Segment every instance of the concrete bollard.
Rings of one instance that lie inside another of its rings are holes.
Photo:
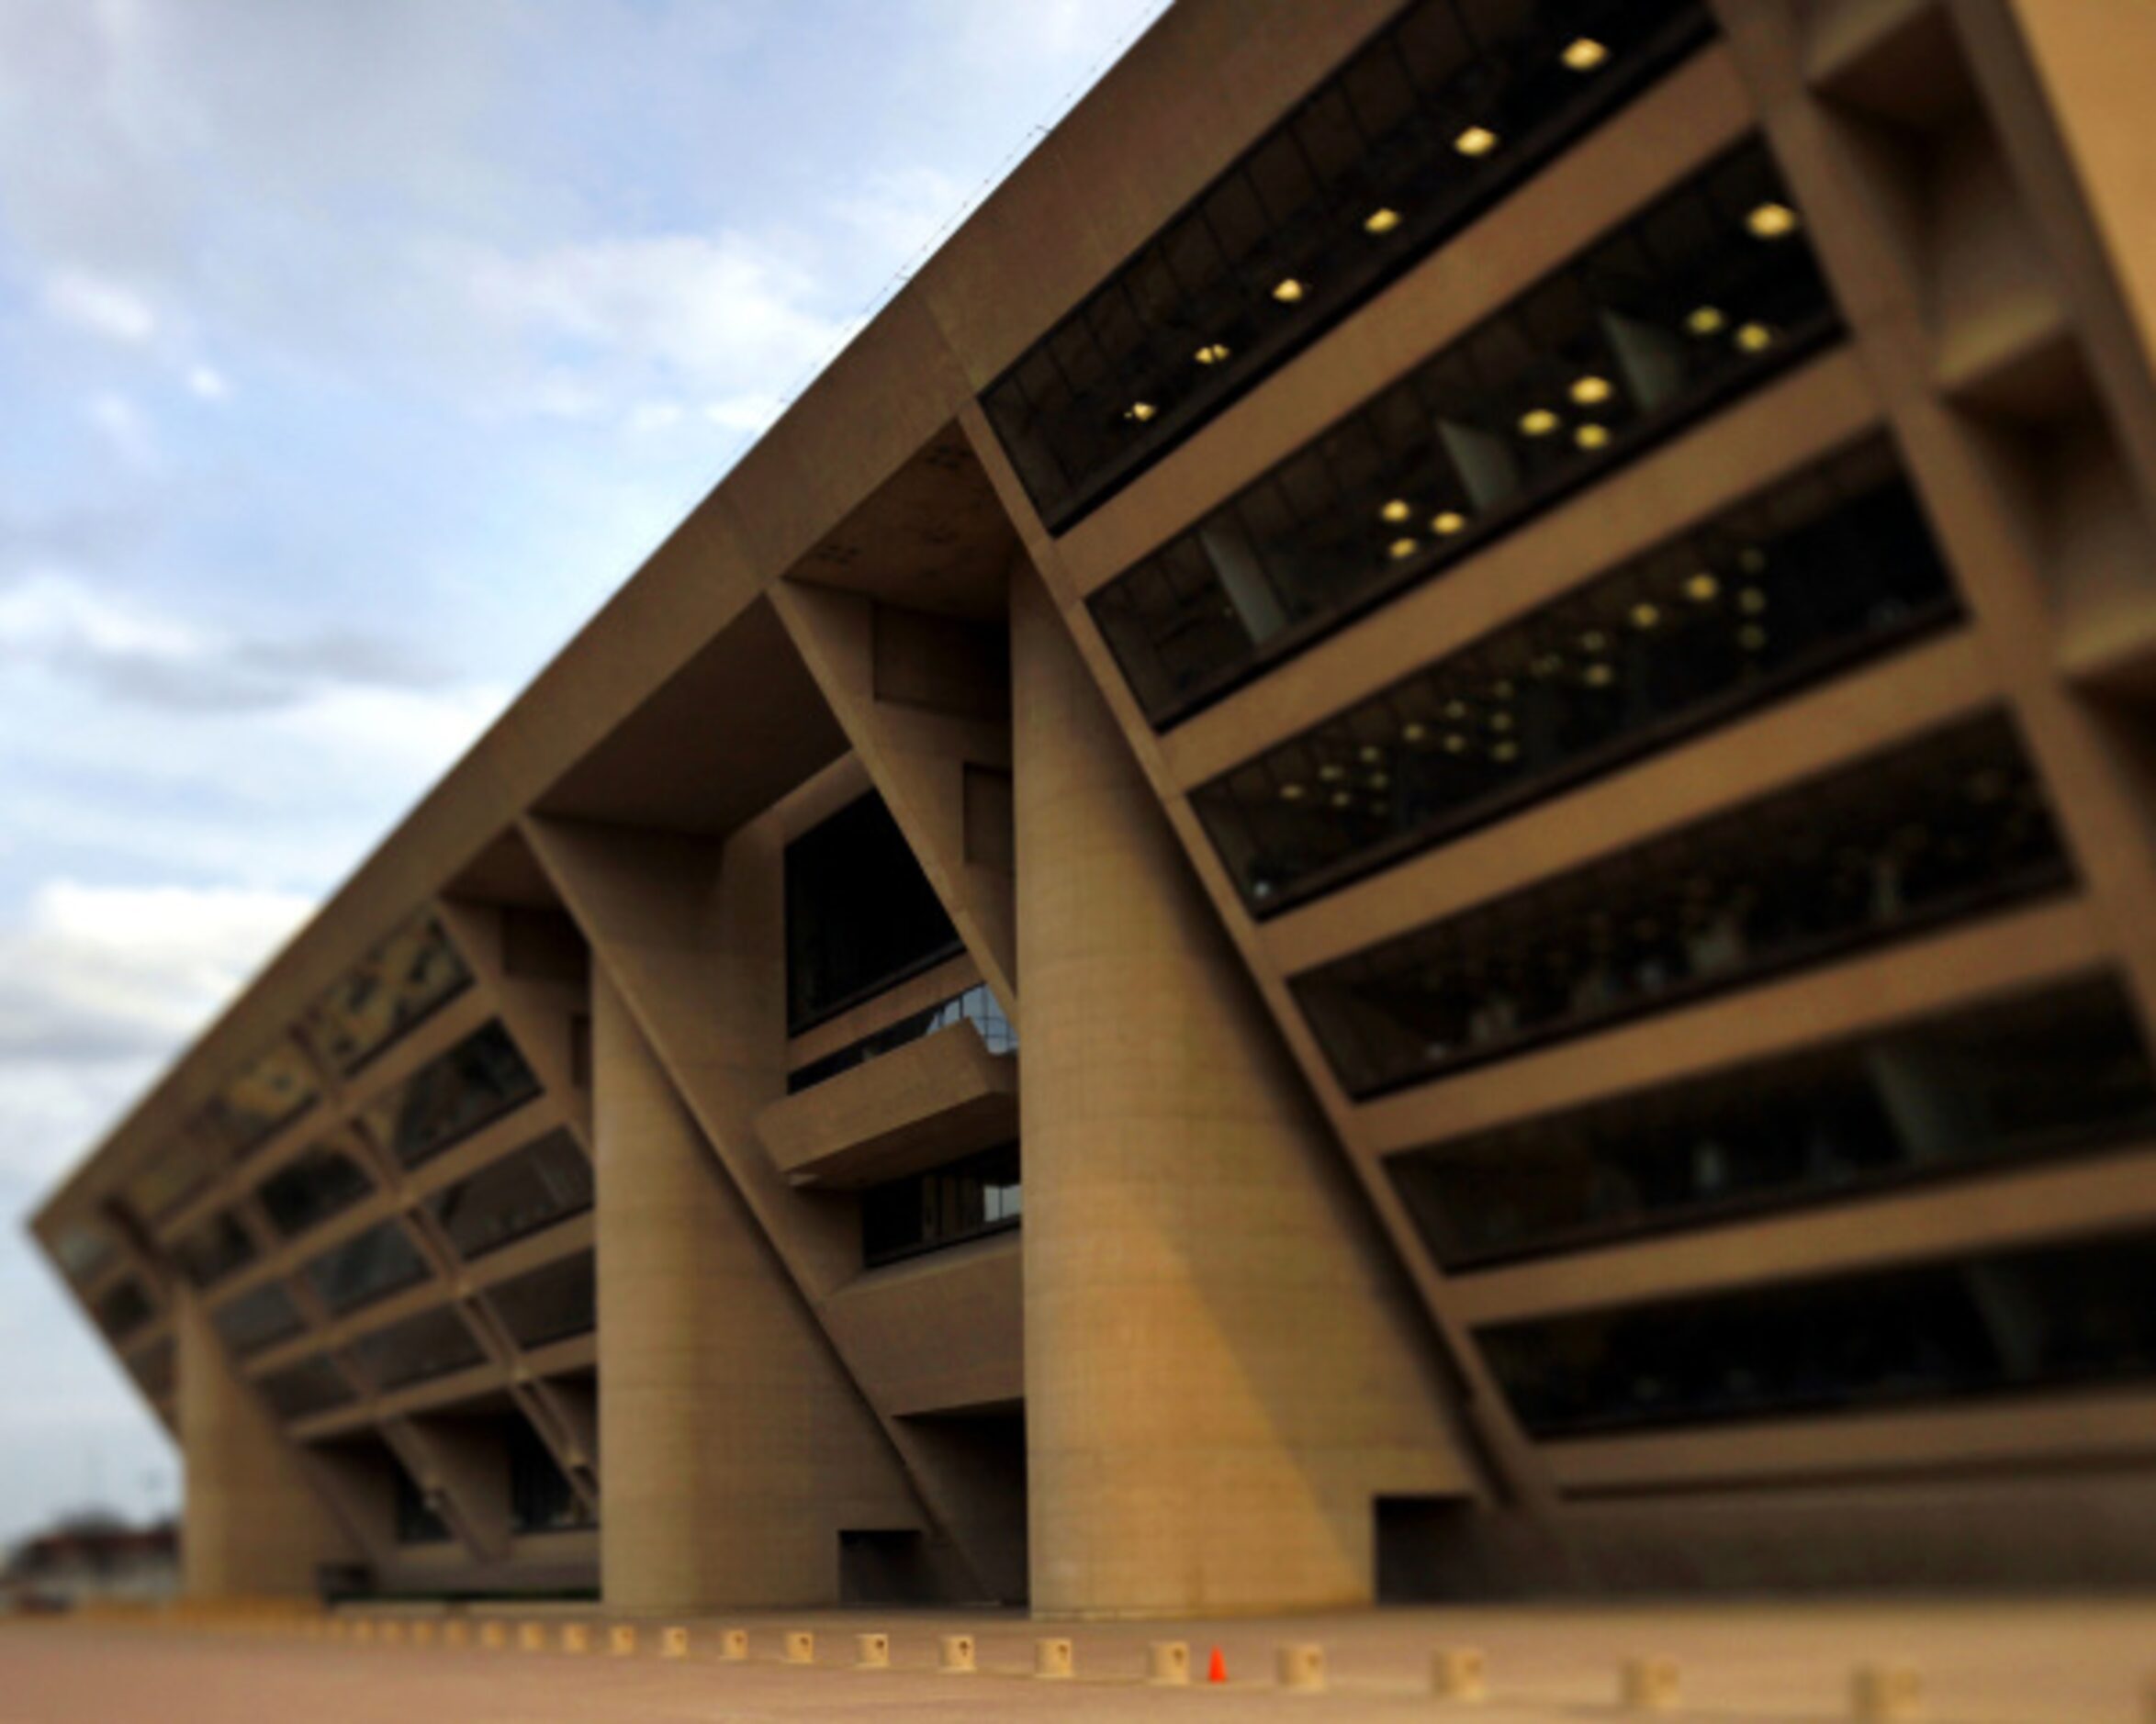
[[[1624,1662],[1620,1675],[1620,1704],[1632,1710],[1656,1712],[1674,1710],[1679,1702],[1679,1673],[1674,1659],[1656,1655],[1633,1657]]]
[[[401,1646],[405,1637],[404,1624],[397,1620],[392,1619],[382,1622],[378,1634],[379,1642],[387,1646]]]
[[[636,1653],[638,1643],[637,1629],[632,1624],[617,1623],[610,1626],[608,1633],[608,1645],[610,1653],[614,1656],[628,1656]]]
[[[1896,1664],[1876,1664],[1858,1667],[1853,1675],[1851,1688],[1852,1713],[1859,1724],[1903,1724],[1924,1716],[1924,1694],[1921,1675],[1911,1666]]]
[[[559,1636],[559,1647],[564,1653],[585,1654],[591,1650],[590,1626],[583,1623],[567,1623],[561,1626]]]
[[[970,1674],[976,1670],[976,1651],[974,1638],[971,1634],[947,1634],[939,1637],[939,1669],[946,1674]]]
[[[789,1630],[784,1632],[782,1639],[782,1660],[789,1664],[807,1665],[814,1662],[814,1637],[813,1632],[805,1630]]]
[[[675,1625],[663,1628],[660,1634],[659,1651],[661,1656],[667,1658],[685,1658],[689,1653],[691,1645],[690,1631],[685,1626]]]
[[[1473,1703],[1484,1701],[1488,1695],[1487,1666],[1484,1653],[1477,1647],[1454,1647],[1441,1649],[1434,1656],[1432,1666],[1432,1691],[1437,1696],[1455,1701]]]
[[[546,1643],[546,1629],[543,1623],[535,1621],[527,1621],[518,1625],[517,1644],[520,1651],[525,1652],[537,1652],[545,1650]]]
[[[1186,1685],[1190,1679],[1190,1661],[1188,1644],[1182,1641],[1152,1641],[1148,1646],[1147,1681],[1153,1685]]]
[[[428,1621],[420,1621],[411,1625],[410,1640],[415,1648],[429,1649],[433,1645],[435,1638],[435,1625]]]
[[[508,1624],[497,1619],[490,1619],[480,1624],[478,1633],[479,1645],[484,1651],[496,1651],[505,1650],[509,1643]]]
[[[1282,1688],[1292,1692],[1306,1693],[1322,1692],[1327,1685],[1323,1648],[1316,1643],[1282,1643],[1276,1650],[1275,1661],[1276,1679]]]
[[[882,1670],[890,1667],[890,1638],[886,1632],[861,1632],[855,1635],[856,1655],[855,1668],[861,1670]]]
[[[470,1625],[461,1620],[451,1620],[443,1626],[441,1640],[444,1647],[448,1650],[464,1650],[470,1644]]]
[[[1072,1678],[1074,1672],[1074,1651],[1072,1641],[1066,1638],[1043,1638],[1037,1640],[1034,1676],[1038,1679],[1061,1680]]]
[[[748,1632],[746,1629],[731,1628],[721,1630],[720,1637],[720,1657],[726,1662],[746,1662],[748,1657]]]

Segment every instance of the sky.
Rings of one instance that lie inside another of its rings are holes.
[[[178,1500],[173,1448],[21,1231],[21,1219],[743,452],[917,258],[1162,8],[1162,0],[0,0],[0,1543],[92,1501],[140,1517]]]

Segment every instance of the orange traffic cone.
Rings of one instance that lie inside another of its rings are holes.
[[[1228,1679],[1224,1657],[1218,1646],[1215,1645],[1211,1648],[1207,1679],[1211,1684],[1225,1684]]]

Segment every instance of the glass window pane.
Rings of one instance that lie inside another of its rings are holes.
[[[342,1372],[329,1359],[317,1357],[260,1380],[255,1385],[276,1416],[287,1421],[301,1419],[350,1403],[355,1396]]]
[[[267,1051],[205,1108],[202,1117],[206,1127],[236,1155],[248,1154],[311,1105],[318,1095],[313,1069],[301,1048],[286,1038]]]
[[[486,1355],[468,1326],[454,1307],[438,1307],[376,1330],[354,1342],[348,1351],[376,1389],[385,1392],[479,1364]]]
[[[485,1293],[501,1321],[521,1347],[533,1348],[590,1330],[595,1323],[595,1290],[592,1255],[586,1251],[491,1287]]]
[[[470,972],[443,928],[431,914],[421,914],[390,936],[310,1009],[304,1021],[310,1042],[344,1072],[354,1071],[469,984]]]
[[[359,1116],[371,1136],[408,1168],[416,1166],[538,1093],[538,1083],[500,1022],[490,1023],[389,1091],[369,1103]]]
[[[523,1417],[514,1416],[504,1423],[510,1473],[512,1530],[521,1536],[588,1528],[595,1522],[546,1447]]]
[[[254,1244],[231,1211],[220,1211],[171,1246],[171,1256],[185,1277],[197,1289],[207,1288],[255,1259]]]
[[[154,1314],[154,1308],[140,1282],[132,1276],[122,1280],[98,1298],[92,1313],[101,1328],[114,1343],[121,1342],[150,1322]]]
[[[249,1354],[299,1332],[305,1326],[299,1312],[278,1282],[266,1282],[227,1304],[212,1313],[212,1324],[236,1354]]]
[[[860,1197],[864,1265],[871,1267],[965,1242],[1016,1226],[1020,1217],[1020,1168],[1018,1145],[1010,1144],[868,1189]]]
[[[354,1158],[326,1144],[313,1146],[264,1181],[256,1192],[272,1222],[285,1238],[294,1237],[349,1207],[373,1191],[373,1181]]]
[[[971,1024],[990,1054],[1002,1055],[1016,1051],[1016,1034],[986,984],[976,984],[952,998],[914,1013],[788,1073],[788,1093],[799,1093],[893,1050],[963,1022]]]
[[[592,1171],[584,1153],[566,1131],[557,1131],[436,1193],[428,1201],[431,1211],[463,1257],[471,1259],[591,1206],[593,1199]]]
[[[302,1272],[330,1312],[341,1315],[426,1279],[431,1271],[401,1224],[392,1218],[367,1229],[309,1261]]]

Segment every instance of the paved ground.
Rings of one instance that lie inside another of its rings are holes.
[[[1429,1657],[1440,1645],[1477,1645],[1488,1655],[1491,1698],[1476,1714],[1494,1724],[1605,1724],[1617,1718],[1616,1669],[1625,1656],[1650,1651],[1679,1661],[1686,1715],[1724,1724],[1805,1724],[1848,1718],[1850,1668],[1867,1660],[1901,1660],[1922,1671],[1932,1724],[2146,1724],[2156,1718],[2156,1601],[2036,1605],[1451,1609],[1210,1624],[1035,1625],[1017,1616],[801,1613],[734,1618],[753,1631],[750,1663],[719,1662],[713,1624],[697,1624],[698,1650],[689,1660],[429,1649],[316,1643],[276,1633],[88,1624],[0,1623],[0,1724],[556,1724],[560,1721],[1007,1718],[1076,1720],[1163,1717],[1406,1719],[1445,1709],[1429,1696]],[[1327,1650],[1331,1683],[1324,1696],[1286,1695],[1272,1685],[1273,1648],[1283,1640],[1319,1641]],[[1201,1682],[1186,1693],[1140,1685],[1147,1640],[1187,1639]],[[1056,1684],[1029,1678],[1036,1636],[1063,1633],[1075,1640],[1079,1680]],[[961,1627],[978,1635],[982,1674],[964,1678],[934,1672],[936,1634]],[[891,1632],[895,1669],[885,1674],[853,1671],[851,1634],[865,1627]],[[781,1628],[809,1628],[818,1634],[818,1666],[792,1669],[777,1662]],[[1205,1659],[1218,1642],[1233,1680],[1223,1689],[1203,1685]]]

